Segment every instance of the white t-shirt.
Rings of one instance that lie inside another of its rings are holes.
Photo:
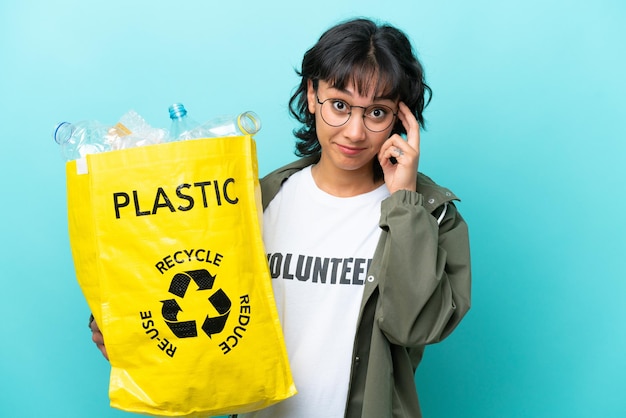
[[[313,179],[310,166],[289,177],[264,213],[264,242],[268,255],[273,287],[292,371],[298,394],[265,410],[243,415],[252,418],[297,418],[344,417],[350,375],[352,354],[358,316],[368,269],[380,235],[379,222],[381,201],[390,194],[384,185],[369,193],[347,198],[333,196],[319,189]]]

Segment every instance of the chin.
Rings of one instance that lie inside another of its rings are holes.
[[[366,167],[371,170],[372,164],[372,160],[352,159],[348,158],[339,163],[335,165],[342,170],[349,171],[355,171],[364,170]]]

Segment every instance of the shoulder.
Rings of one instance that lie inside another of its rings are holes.
[[[437,208],[447,203],[460,200],[451,190],[436,183],[429,177],[422,173],[418,173],[417,182],[417,192],[423,195],[423,204],[431,213]]]

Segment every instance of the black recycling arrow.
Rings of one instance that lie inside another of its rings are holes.
[[[170,284],[169,292],[179,297],[183,298],[185,294],[191,279],[190,276],[184,273],[179,273],[174,276]]]
[[[196,337],[197,333],[196,322],[192,320],[193,321],[173,322],[165,321],[168,326],[173,333],[179,338],[183,338]]]
[[[212,288],[215,280],[216,276],[212,275],[205,269],[200,269],[198,270],[194,270],[186,272],[198,286],[198,290],[207,290]]]
[[[181,338],[196,337],[197,335],[197,330],[195,321],[187,321],[177,322],[177,316],[182,310],[174,298],[161,301],[163,303],[162,310],[162,314],[165,321],[168,326],[177,337]]]
[[[211,289],[215,280],[215,276],[210,274],[206,269],[199,269],[175,274],[170,284],[169,292],[182,298],[184,297],[191,280],[195,282],[198,287],[198,290],[206,290]]]
[[[220,333],[224,328],[230,312],[231,302],[227,295],[220,289],[219,289],[208,299],[220,315],[213,317],[206,316],[205,320],[202,326],[202,330],[211,338],[213,334]]]
[[[202,326],[202,330],[206,333],[209,338],[212,338],[212,335],[219,333],[224,329],[226,322],[228,318],[228,312],[227,314],[215,317],[211,317],[207,316]]]
[[[171,299],[160,301],[163,303],[162,310],[162,315],[165,320],[173,321],[177,321],[177,316],[178,312],[182,311],[182,310],[176,301],[177,300]]]
[[[213,306],[219,314],[226,314],[230,309],[232,304],[228,297],[222,289],[218,289],[213,295],[209,297],[209,300]]]

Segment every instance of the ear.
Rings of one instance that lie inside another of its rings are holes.
[[[316,106],[317,102],[316,97],[316,91],[313,86],[313,83],[311,79],[308,79],[307,84],[307,97],[308,109],[311,114],[315,114]]]

